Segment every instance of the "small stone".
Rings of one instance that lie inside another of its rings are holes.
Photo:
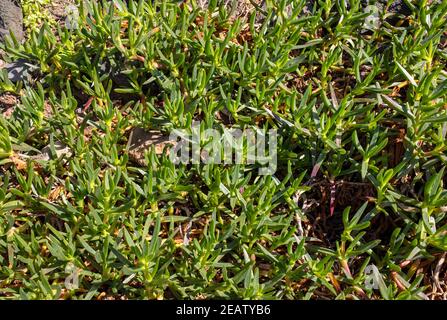
[[[177,142],[169,139],[169,136],[164,135],[159,131],[153,130],[147,131],[141,128],[135,128],[131,133],[130,137],[129,156],[130,159],[138,164],[143,166],[147,166],[147,163],[145,159],[145,154],[153,145],[156,154],[159,155],[163,154],[165,147],[171,145],[175,146]],[[166,153],[169,154],[169,148]]]
[[[31,81],[32,76],[31,75],[36,69],[37,71],[37,67],[29,63],[27,60],[23,59],[19,59],[15,61],[10,63],[7,63],[4,67],[8,72],[8,78],[11,82],[16,83],[20,81]]]
[[[55,143],[54,141],[54,147],[56,154],[56,158],[59,158],[63,156],[69,157],[73,154],[70,148],[61,142],[60,141],[56,141]],[[32,159],[37,160],[50,161],[48,160],[52,159],[51,154],[51,147],[52,146],[48,145],[41,150],[41,154],[32,157]]]
[[[14,34],[15,38],[20,42],[24,38],[23,23],[23,17],[21,8],[17,1],[13,0],[0,0],[0,41],[4,41],[3,40],[5,36],[9,35],[10,31]]]

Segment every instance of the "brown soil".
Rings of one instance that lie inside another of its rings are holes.
[[[46,8],[56,21],[60,22],[64,20],[67,15],[66,9],[70,4],[74,4],[76,2],[73,0],[53,0]]]
[[[14,108],[18,102],[18,98],[15,96],[11,94],[8,93],[4,93],[0,95],[0,112],[5,118],[9,118],[12,114],[14,110]]]

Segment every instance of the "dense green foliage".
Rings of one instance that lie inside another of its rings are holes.
[[[407,299],[438,298],[446,284],[439,283],[441,267],[436,268],[447,247],[447,191],[445,185],[447,110],[446,28],[447,0],[433,6],[424,1],[409,1],[411,15],[387,13],[386,6],[379,10],[380,25],[365,31],[366,14],[357,0],[323,0],[304,10],[307,1],[270,1],[246,19],[233,19],[219,1],[210,1],[209,9],[200,9],[195,1],[127,1],[118,0],[101,2],[87,1],[79,7],[79,29],[72,30],[46,25],[30,33],[23,46],[10,38],[4,46],[3,59],[9,62],[24,59],[31,66],[29,79],[13,84],[4,73],[0,78],[0,92],[17,95],[19,102],[10,116],[0,116],[0,297],[32,299],[158,298],[343,299]],[[140,127],[168,132],[174,128],[190,128],[193,120],[200,120],[203,127],[278,128],[278,171],[272,176],[258,176],[257,165],[225,165],[221,164],[175,165],[152,149],[146,155],[149,165],[143,168],[128,158],[130,129]],[[66,288],[65,284],[71,264],[79,271],[79,288]],[[68,146],[72,152],[56,157],[55,142]],[[371,288],[365,268],[374,264],[373,277],[378,289]],[[33,157],[49,144],[49,159]]]
[[[39,28],[41,24],[45,21],[53,26],[55,22],[51,17],[46,7],[48,5],[51,3],[51,0],[19,0],[21,5],[24,17],[24,25],[26,29],[31,30]]]

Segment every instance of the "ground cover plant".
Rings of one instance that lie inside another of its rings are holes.
[[[50,24],[54,24],[54,20],[50,18],[48,10],[44,7],[52,2],[49,0],[21,0],[21,7],[23,11],[23,15],[25,16],[24,24],[25,28],[30,30],[36,29],[45,21]]]
[[[79,1],[75,27],[45,21],[30,30],[22,44],[10,36],[2,46],[2,59],[14,68],[0,70],[0,298],[5,299],[352,299],[446,299],[447,195],[445,184],[447,113],[446,25],[447,1],[403,1],[404,10],[392,10],[394,1],[371,3],[377,10],[367,11],[365,1],[343,0],[246,2],[253,7],[242,15],[231,9],[237,1],[200,1]],[[252,128],[278,130],[276,173],[258,176],[258,164],[173,164],[166,153],[149,146],[140,162],[130,152],[130,139],[135,127],[167,134],[175,128],[191,130],[193,121],[200,121],[201,128]],[[19,73],[19,81],[12,81],[9,73]]]

